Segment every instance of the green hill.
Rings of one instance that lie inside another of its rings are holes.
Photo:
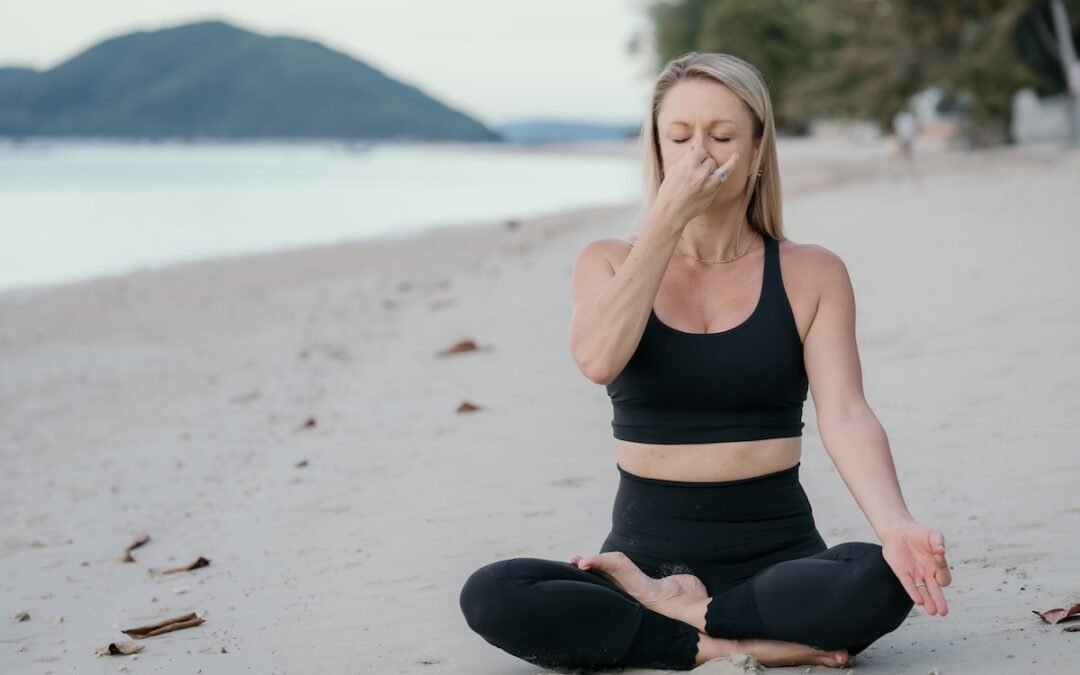
[[[499,135],[478,121],[353,58],[306,39],[264,36],[216,20],[149,32],[141,31],[106,40],[52,69],[40,72],[21,68],[0,68],[0,136],[66,136],[132,138],[320,138],[438,140],[499,140]]]

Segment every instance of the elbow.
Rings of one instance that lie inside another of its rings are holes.
[[[597,364],[593,362],[578,362],[578,368],[589,380],[597,384],[603,385],[607,385],[614,379],[611,375],[610,369],[601,364]]]
[[[618,375],[618,369],[614,368],[607,345],[597,345],[595,341],[590,343],[572,332],[570,339],[570,352],[573,359],[580,372],[591,381],[597,384],[606,385],[613,381]]]
[[[611,371],[608,369],[606,370],[599,370],[583,371],[587,378],[593,382],[600,385],[609,385],[615,378],[611,375]]]
[[[611,382],[614,378],[611,373],[611,369],[608,365],[597,359],[589,357],[585,357],[572,353],[575,363],[582,374],[591,381],[597,384],[606,385]]]

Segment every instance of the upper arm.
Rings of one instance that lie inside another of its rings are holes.
[[[817,308],[804,342],[804,362],[818,418],[834,417],[845,418],[866,404],[863,387],[861,366],[856,339],[856,310],[854,293],[847,268],[839,256],[823,247],[816,246],[807,254],[808,264],[813,265],[813,276],[818,282],[820,291]]]
[[[582,365],[575,349],[579,320],[592,306],[599,294],[615,274],[615,269],[609,260],[609,248],[613,243],[607,239],[591,241],[579,253],[573,267],[571,282],[572,310],[570,325],[571,353],[580,366]]]
[[[615,269],[609,260],[605,250],[611,245],[607,240],[597,240],[588,243],[579,253],[573,267],[571,282],[571,291],[573,312],[575,316],[579,315],[583,309],[588,309],[605,286],[615,274]]]

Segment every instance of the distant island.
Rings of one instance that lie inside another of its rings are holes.
[[[154,31],[140,31],[106,40],[51,69],[0,68],[0,136],[22,138],[39,136],[153,139],[321,139],[451,141],[503,141],[497,131],[354,58],[307,39],[261,35],[221,21],[207,21]]]
[[[535,118],[508,121],[497,127],[499,133],[507,142],[524,144],[565,143],[584,141],[597,141],[632,138],[636,139],[640,133],[640,123],[615,123],[581,122]]]

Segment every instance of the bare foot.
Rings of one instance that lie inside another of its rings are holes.
[[[750,655],[767,667],[802,665],[823,665],[833,667],[845,667],[854,665],[854,658],[845,650],[819,650],[806,645],[790,642],[765,639],[737,639],[717,638],[699,633],[698,653],[695,660],[695,666],[717,658],[724,658],[737,653]]]
[[[575,555],[569,562],[584,570],[593,570],[612,580],[615,584],[654,612],[689,624],[703,631],[705,626],[705,608],[710,598],[704,585],[698,577],[690,574],[677,574],[658,579],[648,576],[622,552],[607,552],[583,557]]]
[[[648,576],[622,552],[608,552],[584,557],[575,555],[569,562],[584,570],[593,570],[608,578],[637,600],[657,613],[689,624],[699,629],[699,663],[734,653],[743,653],[756,657],[764,666],[817,665],[840,667],[852,665],[855,659],[845,650],[820,650],[803,644],[769,639],[729,639],[712,637],[704,633],[704,613],[709,597],[706,588],[698,577],[688,574],[672,575],[658,579]]]

